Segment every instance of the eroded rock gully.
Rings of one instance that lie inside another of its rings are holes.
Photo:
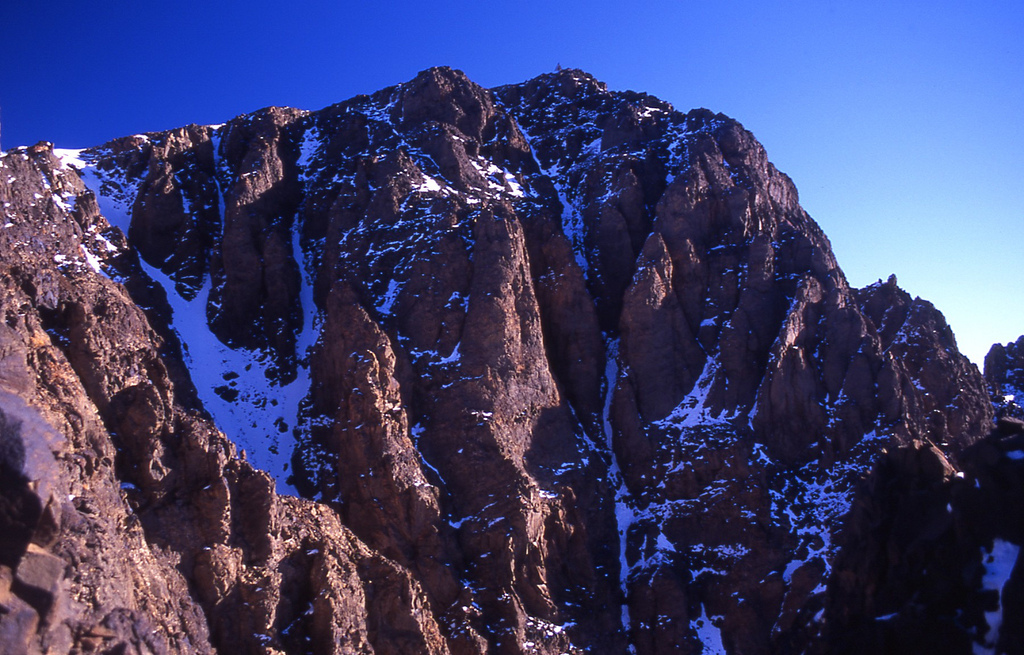
[[[1000,591],[1001,632],[984,591],[1022,537],[992,515],[971,511],[990,502],[1020,514],[1016,443],[995,433],[987,382],[960,353],[939,311],[888,282],[851,289],[819,228],[799,206],[795,187],[737,121],[702,109],[683,113],[644,93],[614,92],[581,71],[566,71],[487,91],[451,69],[436,68],[400,85],[314,112],[269,108],[225,123],[127,137],[79,153],[43,144],[0,157],[4,228],[0,229],[0,464],[4,465],[0,580],[0,642],[12,652],[491,653],[760,653],[902,648],[956,608],[963,618],[946,642],[958,648],[1012,648],[1021,638],[1004,617],[1020,608],[1017,577]],[[952,582],[921,582],[932,563]]]

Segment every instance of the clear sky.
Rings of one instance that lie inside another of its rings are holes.
[[[895,272],[905,290],[930,300],[945,313],[964,352],[979,364],[992,343],[1014,341],[1024,330],[1024,3],[1019,0],[947,1],[660,1],[629,3],[618,1],[416,2],[296,0],[292,2],[242,1],[4,0],[0,4],[0,111],[3,148],[49,140],[61,147],[84,147],[126,134],[166,129],[189,123],[216,123],[270,104],[315,109],[407,79],[433,64],[458,67],[483,86],[519,82],[561,66],[586,69],[614,89],[646,90],[683,110],[703,106],[739,119],[764,144],[772,161],[795,180],[804,206],[824,228],[850,281],[859,287]]]

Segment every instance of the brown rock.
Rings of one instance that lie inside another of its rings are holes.
[[[16,569],[12,586],[13,591],[36,609],[45,622],[59,594],[60,583],[63,578],[66,564],[62,559],[47,552],[34,544],[30,544],[27,550],[21,558]]]
[[[0,200],[11,224],[0,231],[0,463],[4,465],[0,572],[13,571],[0,628],[24,651],[423,653],[701,652],[720,639],[728,653],[813,652],[978,644],[985,622],[979,557],[997,539],[1017,543],[1018,522],[1020,480],[1015,437],[977,441],[993,419],[979,373],[961,357],[942,315],[889,282],[850,290],[824,235],[799,205],[795,188],[738,122],[702,109],[684,114],[643,93],[614,92],[581,71],[565,71],[488,92],[455,70],[426,70],[410,82],[312,113],[272,107],[213,128],[195,126],[119,140],[84,153],[103,185],[92,190],[44,144],[0,157]],[[202,407],[185,327],[205,320],[213,336],[253,355],[249,374],[265,373],[271,393],[258,400],[235,395],[235,410],[297,398],[274,397],[284,382],[301,379],[299,421],[280,434],[297,436],[292,483],[317,502],[277,495],[273,478],[249,465]],[[184,323],[170,308],[208,289],[204,318]],[[1014,348],[1000,346],[990,358],[1004,398]],[[124,207],[128,238],[109,226],[99,209]],[[317,345],[302,353],[304,321],[315,315]],[[1023,598],[1013,577],[1003,606],[1013,612]],[[171,277],[173,290],[148,279],[148,265]],[[960,459],[979,484],[958,483]],[[1021,636],[1008,627],[1001,643],[1012,647]]]
[[[0,636],[0,642],[4,647],[4,652],[13,655],[35,655],[40,652],[36,638],[39,622],[39,616],[36,610],[22,599],[12,593],[9,588],[10,580],[10,570],[0,570]]]
[[[1024,419],[1024,357],[1024,335],[1016,341],[1006,344],[994,344],[984,359],[984,374],[990,390],[997,417],[1001,418],[1005,417]]]

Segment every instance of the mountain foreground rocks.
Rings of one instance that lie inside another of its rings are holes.
[[[1024,379],[1021,344],[989,355],[989,381],[961,355],[941,313],[889,281],[851,289],[820,229],[798,204],[796,188],[739,122],[703,109],[684,113],[649,95],[612,91],[582,71],[560,71],[517,85],[483,90],[457,71],[435,67],[406,83],[313,112],[271,107],[227,122],[128,137],[82,151],[60,151],[45,143],[0,156],[0,467],[0,643],[9,653],[621,653],[1018,652],[1024,645],[1024,574],[1015,564],[1023,538],[1024,424],[996,417],[989,391]]]

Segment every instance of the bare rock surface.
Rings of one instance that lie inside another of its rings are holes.
[[[1024,335],[1016,341],[1006,344],[994,344],[986,356],[984,364],[984,374],[990,390],[998,418],[1011,423],[1015,420],[1024,420]]]
[[[128,137],[82,151],[59,151],[44,143],[0,156],[0,466],[0,641],[13,652],[244,653],[771,653],[911,649],[914,642],[1012,651],[1022,639],[1010,619],[1023,603],[1014,563],[1022,536],[997,517],[1020,514],[1016,423],[1004,417],[996,437],[987,381],[961,354],[940,312],[889,282],[851,289],[820,229],[799,205],[796,188],[739,122],[703,109],[683,113],[646,94],[612,91],[584,72],[568,70],[488,91],[448,68],[434,68],[406,83],[313,112],[271,107],[224,123]],[[1012,345],[994,347],[985,374],[998,399],[1013,395],[1022,358]],[[957,628],[932,630],[955,614]]]

